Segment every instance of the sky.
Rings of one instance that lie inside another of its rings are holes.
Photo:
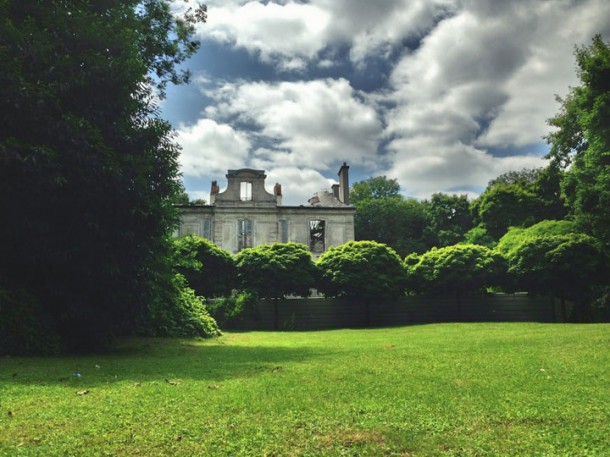
[[[570,88],[579,84],[574,59],[574,46],[589,45],[594,34],[610,39],[610,6],[607,0],[324,0],[294,1],[208,0],[208,21],[196,29],[201,48],[185,65],[194,75],[191,84],[171,87],[161,105],[161,116],[172,123],[182,149],[180,163],[184,185],[191,199],[202,198],[208,201],[211,181],[216,179],[222,190],[226,187],[226,170],[244,168],[266,170],[269,193],[277,181],[282,185],[283,205],[304,205],[313,194],[338,182],[337,172],[344,161],[350,166],[350,183],[381,175],[397,180],[404,196],[425,199],[437,192],[464,194],[474,197],[484,190],[489,180],[509,171],[544,166],[549,147],[543,137],[551,131],[546,121],[560,110],[555,95],[565,96]],[[190,0],[178,4],[188,7]]]

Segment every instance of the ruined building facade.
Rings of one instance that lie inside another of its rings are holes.
[[[344,163],[339,172],[339,184],[333,185],[331,192],[325,191],[319,192],[309,200],[309,206],[282,206],[281,184],[274,184],[273,193],[266,192],[265,183],[265,171],[249,169],[229,170],[226,176],[228,183],[225,191],[221,193],[217,181],[212,181],[210,205],[186,206],[179,206],[180,224],[176,236],[194,234],[209,239],[220,247],[234,254],[245,248],[278,242],[293,242],[305,244],[316,258],[331,246],[338,246],[354,239],[354,222],[355,208],[349,205],[349,167]]]

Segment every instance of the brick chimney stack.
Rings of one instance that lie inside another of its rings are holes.
[[[210,205],[214,205],[215,203],[216,195],[219,193],[220,189],[216,180],[213,180],[211,184],[210,201]]]

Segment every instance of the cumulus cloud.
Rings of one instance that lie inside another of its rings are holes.
[[[490,179],[511,170],[541,166],[542,136],[549,132],[546,120],[559,110],[553,94],[565,95],[569,87],[577,84],[573,55],[574,44],[588,44],[595,33],[610,37],[610,11],[605,0],[375,0],[320,0],[300,1],[208,0],[209,21],[197,31],[201,38],[232,49],[246,49],[257,62],[275,70],[274,81],[256,80],[246,73],[241,80],[217,81],[199,79],[208,106],[201,107],[206,119],[194,120],[178,129],[183,151],[182,164],[184,175],[220,177],[230,168],[249,166],[266,170],[271,180],[281,182],[292,203],[305,202],[312,193],[329,186],[337,165],[345,160],[374,175],[384,174],[397,179],[411,196],[426,197],[437,191],[471,192],[483,189]],[[374,89],[356,90],[355,74],[372,76]],[[501,147],[503,156],[493,155]]]
[[[423,40],[419,48],[403,55],[391,73],[392,97],[397,106],[387,112],[387,134],[393,138],[389,145],[394,163],[388,170],[388,174],[397,178],[414,196],[425,196],[440,190],[482,187],[492,178],[509,170],[542,166],[543,162],[536,154],[514,155],[507,157],[493,157],[488,148],[507,147],[538,150],[535,146],[549,130],[545,120],[558,111],[553,94],[566,89],[576,82],[572,55],[574,43],[587,42],[595,32],[595,28],[606,23],[610,18],[598,1],[574,3],[560,2],[501,2],[474,0],[464,2],[463,7],[452,16],[440,22]],[[591,21],[592,10],[602,14],[606,22],[598,17]]]
[[[260,56],[264,61],[275,63],[282,70],[301,70],[325,49],[345,45],[351,47],[350,56],[354,62],[360,63],[373,54],[378,57],[387,53],[406,38],[421,36],[431,28],[438,19],[450,13],[455,7],[452,0],[378,0],[374,2],[367,0],[312,0],[306,3],[295,1],[269,2],[249,1],[209,1],[209,22],[198,29],[201,37],[245,49]]]
[[[220,124],[213,120],[207,119],[201,119],[191,126],[182,125],[177,130],[177,141],[182,147],[180,159],[181,170],[184,176],[207,177],[218,175],[224,175],[228,169],[241,168],[247,163],[250,146],[250,142],[244,134],[236,131],[230,126],[226,124]]]
[[[296,167],[309,167],[319,170],[325,170],[337,163],[348,160],[368,165],[374,161],[383,127],[374,107],[344,79],[327,79],[301,82],[283,82],[279,83],[253,82],[227,83],[209,95],[216,98],[217,103],[206,111],[208,115],[216,119],[232,119],[236,122],[252,126],[250,135],[259,142],[268,143],[272,146],[260,149],[254,155],[258,162],[269,167],[291,166]]]

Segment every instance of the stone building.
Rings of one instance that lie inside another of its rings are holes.
[[[235,254],[244,248],[277,242],[294,242],[307,245],[315,258],[332,246],[338,246],[354,239],[354,222],[355,208],[349,205],[349,167],[345,162],[339,170],[339,184],[332,185],[332,191],[320,191],[309,200],[309,206],[282,206],[281,184],[274,184],[273,193],[266,192],[265,183],[265,171],[249,169],[229,170],[226,176],[228,183],[226,190],[221,193],[217,181],[212,181],[210,200],[210,204],[193,206],[181,205],[179,209],[180,223],[176,236],[193,234],[207,238],[223,249]]]

